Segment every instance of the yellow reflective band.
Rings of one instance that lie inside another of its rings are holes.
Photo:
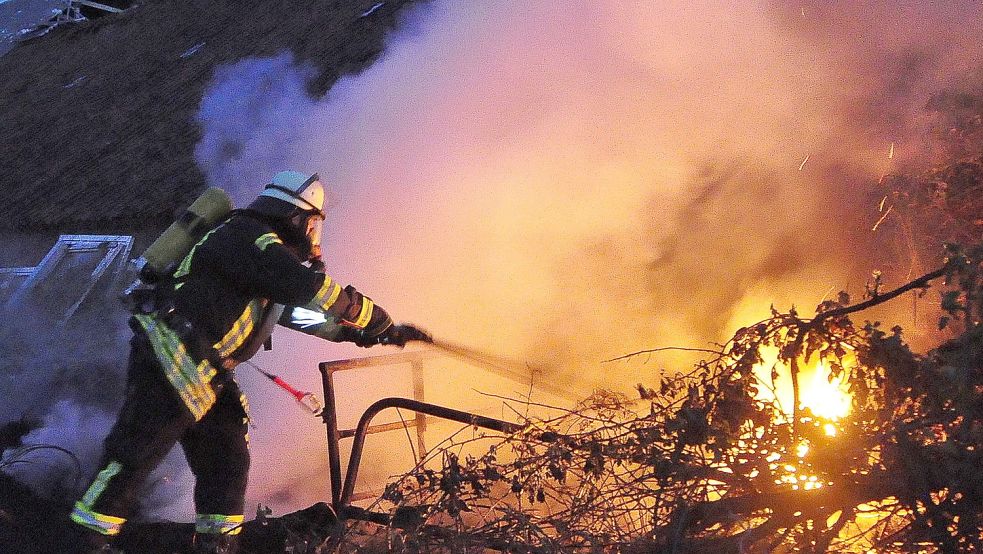
[[[315,296],[309,304],[316,309],[326,311],[334,305],[340,295],[342,288],[329,277],[325,275],[324,282]]]
[[[214,391],[210,388],[209,383],[215,372],[205,360],[197,365],[187,352],[185,347],[178,337],[166,326],[160,325],[157,330],[157,344],[155,348],[159,358],[170,354],[169,358],[163,357],[162,361],[168,369],[167,376],[177,390],[197,421],[201,419],[215,401]]]
[[[207,240],[219,227],[216,227],[204,235],[201,240],[196,243],[182,261],[177,271],[175,272],[174,277],[177,278],[183,277],[189,273],[192,260],[197,248]]]
[[[122,470],[122,465],[116,461],[111,461],[106,468],[99,472],[96,478],[84,495],[81,501],[85,506],[93,506],[104,491],[110,480]]]
[[[239,399],[244,411],[244,415],[242,423],[246,426],[246,433],[243,435],[248,449],[250,439],[249,432],[248,432],[250,420],[250,413],[249,404],[246,395],[241,390]]]
[[[372,316],[374,304],[371,299],[363,296],[363,302],[361,310],[356,321],[352,322],[353,326],[360,329],[364,329],[368,324]]]
[[[267,301],[264,299],[257,299],[250,302],[239,317],[233,324],[231,328],[221,340],[213,345],[220,357],[224,358],[230,355],[245,343],[255,327],[260,321]]]
[[[241,531],[244,520],[244,515],[199,514],[196,514],[195,533],[212,534],[238,535]]]
[[[211,379],[216,375],[216,371],[206,360],[196,363],[187,351],[185,346],[173,331],[154,316],[141,314],[134,316],[146,332],[157,357],[164,369],[166,376],[192,414],[196,421],[200,420],[216,401],[216,396],[210,385]]]
[[[126,519],[122,518],[98,513],[93,511],[87,506],[80,501],[75,503],[71,516],[71,520],[80,525],[104,535],[110,536],[114,536],[119,534]]]
[[[262,235],[255,240],[255,244],[261,251],[265,251],[270,245],[275,244],[283,244],[283,241],[275,233],[271,232]]]

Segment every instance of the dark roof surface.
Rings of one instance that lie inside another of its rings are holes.
[[[359,16],[380,3],[376,0],[299,1],[213,0],[149,0],[121,14],[57,28],[45,36],[23,43],[0,59],[0,230],[66,229],[75,232],[151,228],[169,224],[177,208],[188,204],[206,185],[192,157],[201,132],[194,120],[202,95],[217,66],[252,56],[271,56],[291,49],[298,60],[311,63],[321,71],[310,84],[311,95],[322,96],[340,75],[364,69],[381,53],[386,32],[396,25],[399,11],[416,0],[389,0],[364,17]],[[191,56],[180,56],[201,42],[205,44]]]

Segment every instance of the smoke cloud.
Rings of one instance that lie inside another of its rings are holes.
[[[654,365],[599,365],[598,361],[652,346],[700,346],[726,338],[733,327],[766,315],[769,304],[812,306],[832,291],[862,285],[871,241],[869,188],[883,173],[932,158],[923,107],[931,94],[954,83],[980,60],[978,3],[852,2],[599,2],[536,3],[493,1],[479,3],[437,2],[415,11],[381,60],[357,76],[341,79],[323,99],[310,99],[304,91],[311,69],[294,64],[289,55],[244,61],[219,72],[200,110],[204,136],[197,155],[211,183],[234,191],[239,202],[248,202],[272,173],[291,166],[319,172],[334,189],[335,204],[328,217],[326,260],[335,277],[355,283],[398,317],[426,325],[433,333],[556,369],[553,377],[583,386],[622,386],[654,378]]]
[[[360,74],[343,78],[322,99],[305,92],[316,71],[289,55],[240,61],[217,72],[198,113],[203,134],[196,156],[210,183],[230,191],[240,207],[252,200],[272,174],[285,168],[318,171],[331,187],[325,249],[329,273],[369,294],[399,320],[416,322],[440,337],[548,368],[547,379],[586,391],[598,385],[623,390],[637,382],[653,383],[662,368],[686,367],[682,355],[604,364],[600,360],[655,346],[697,346],[726,339],[734,328],[765,316],[769,305],[810,307],[841,288],[861,288],[877,241],[871,225],[879,215],[869,193],[882,174],[941,162],[934,119],[922,109],[935,91],[979,84],[983,8],[978,2],[848,1],[548,2],[492,0],[480,2],[433,1],[411,11],[381,59]],[[52,341],[50,329],[19,327],[4,335],[0,363],[4,422],[29,414],[44,421],[24,442],[58,445],[76,451],[86,477],[94,470],[101,444],[121,400],[127,333],[120,311]],[[237,376],[252,401],[254,459],[250,502],[271,503],[279,514],[328,497],[321,427],[248,367]],[[255,361],[306,390],[320,390],[316,362],[366,354],[280,330],[274,353],[261,353]],[[162,516],[188,520],[190,476],[176,450],[150,481],[144,509]],[[405,374],[379,372],[348,378],[340,408],[348,421],[381,395],[407,395]],[[72,463],[49,451],[31,463],[7,466],[44,493],[74,487]],[[427,398],[440,403],[481,385],[454,367],[439,375],[444,392]],[[404,467],[383,463],[395,450],[376,444],[362,475],[378,478]]]
[[[0,424],[21,420],[33,429],[21,437],[23,447],[6,449],[0,462],[2,470],[26,484],[39,494],[64,501],[75,501],[100,467],[104,439],[110,430],[122,401],[126,379],[126,356],[130,332],[126,322],[127,314],[112,295],[90,299],[67,325],[57,324],[61,312],[36,298],[3,312],[5,324],[0,329],[0,393],[4,399],[0,409]],[[190,476],[179,449],[174,449],[148,481],[138,511],[151,517],[182,520],[192,516]]]

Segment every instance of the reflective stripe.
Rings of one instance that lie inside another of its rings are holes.
[[[326,311],[334,305],[340,295],[342,288],[329,277],[325,274],[325,279],[320,289],[308,305],[322,311]]]
[[[262,235],[255,240],[255,244],[261,251],[265,251],[270,245],[275,244],[283,244],[283,241],[275,233],[271,232]]]
[[[104,535],[110,536],[114,536],[119,534],[126,519],[98,513],[93,511],[87,506],[80,501],[75,503],[71,516],[71,520],[80,525]]]
[[[361,310],[357,319],[352,323],[355,328],[364,329],[370,321],[372,316],[374,304],[371,299],[363,296],[363,301]]]
[[[264,299],[257,299],[250,302],[239,317],[233,324],[231,328],[221,340],[213,345],[219,356],[223,358],[227,357],[244,344],[251,334],[257,324],[261,321],[267,301]]]
[[[201,240],[196,243],[185,257],[174,275],[175,278],[179,278],[187,275],[190,271],[191,262],[197,248],[207,240],[220,226],[211,230],[203,236]]]
[[[248,449],[250,439],[249,432],[248,432],[250,420],[250,413],[249,404],[245,393],[240,390],[240,402],[243,408],[244,415],[242,423],[246,428],[246,430],[244,437]]]
[[[199,514],[196,517],[195,533],[236,535],[240,533],[244,519],[243,515],[200,514]]]
[[[96,478],[84,495],[81,501],[85,506],[93,506],[104,491],[110,480],[121,471],[122,465],[116,461],[111,461],[106,468],[99,472]]]
[[[144,329],[164,370],[166,376],[180,396],[196,421],[200,420],[216,401],[215,393],[209,385],[212,378],[216,375],[216,371],[206,360],[196,363],[187,351],[186,347],[172,330],[154,316],[140,314],[134,316]]]

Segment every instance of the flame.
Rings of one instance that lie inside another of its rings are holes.
[[[837,434],[836,421],[848,415],[851,409],[852,397],[845,386],[843,375],[831,378],[829,368],[821,362],[817,362],[811,369],[802,372],[800,380],[800,407],[809,409],[819,421],[825,434],[834,438]],[[793,458],[788,459],[776,452],[771,453],[767,458],[772,470],[779,474],[774,484],[787,486],[794,490],[812,490],[821,488],[826,485],[818,476],[805,472],[799,465],[815,446],[804,440],[795,447]],[[793,392],[788,374],[776,373],[778,377],[774,381],[765,374],[770,374],[777,361],[777,352],[765,352],[766,361],[754,369],[759,381],[771,385],[759,388],[758,396],[763,400],[775,400],[787,417],[791,415]]]
[[[819,361],[810,372],[803,372],[800,382],[800,407],[809,409],[815,417],[819,419],[825,434],[834,438],[838,432],[834,422],[848,415],[851,409],[852,398],[844,383],[844,375],[830,378],[830,369]],[[787,486],[794,490],[818,490],[827,484],[820,480],[819,476],[804,472],[793,459],[780,464],[782,456],[777,454],[768,458],[773,470],[779,470],[779,477],[774,483]],[[781,406],[787,407],[792,404],[790,387],[776,387],[775,392],[767,395],[777,397]],[[813,446],[803,439],[796,448],[794,453],[799,462],[803,461]],[[782,411],[791,411],[784,407]]]
[[[810,409],[815,416],[833,421],[837,420],[849,414],[851,408],[852,398],[843,381],[843,375],[829,379],[829,370],[823,363],[818,362],[809,378],[801,380],[802,386],[800,392],[801,407]],[[831,425],[827,424],[825,429],[827,434],[836,434],[830,432]]]
[[[852,402],[852,396],[848,391],[843,375],[830,379],[828,366],[821,361],[813,366],[811,370],[804,370],[800,376],[800,408],[807,408],[817,417],[827,422],[824,428],[827,434],[831,436],[835,435],[835,427],[832,423],[850,414]],[[765,361],[754,369],[760,383],[767,385],[758,388],[758,398],[766,401],[775,400],[787,417],[792,415],[793,393],[787,369],[777,372],[778,378],[773,382],[769,375],[776,364],[777,351],[767,350],[762,353]]]

